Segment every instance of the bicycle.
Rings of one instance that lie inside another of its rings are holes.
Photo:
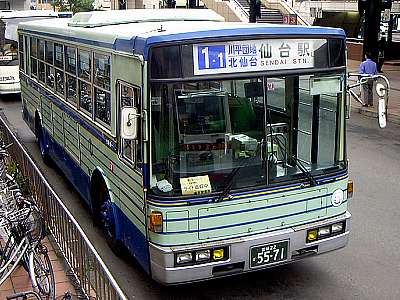
[[[54,299],[55,295],[55,279],[49,255],[46,247],[40,242],[44,238],[43,219],[36,205],[24,197],[20,197],[17,201],[18,210],[1,215],[0,225],[8,234],[8,238],[6,244],[1,250],[2,255],[0,259],[0,284],[4,282],[20,262],[28,272],[31,279],[33,289],[46,299]],[[36,221],[32,212],[36,212]]]

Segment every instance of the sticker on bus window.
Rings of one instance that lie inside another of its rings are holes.
[[[180,178],[180,183],[183,196],[184,195],[197,195],[201,194],[210,193],[211,191],[211,186],[208,174],[203,176],[199,176],[183,178]]]

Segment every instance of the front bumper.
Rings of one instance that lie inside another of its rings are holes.
[[[286,261],[275,264],[273,266],[290,263],[309,256],[317,255],[342,248],[347,245],[350,228],[350,222],[351,214],[347,211],[345,214],[332,218],[276,231],[246,237],[227,239],[222,241],[192,245],[189,247],[161,247],[150,243],[150,258],[152,277],[157,281],[164,284],[176,284],[188,282],[204,280],[263,269],[271,267],[273,265],[257,268],[250,268],[249,263],[250,248],[254,246],[272,243],[284,240],[289,240],[288,257]],[[174,267],[174,252],[197,250],[204,248],[220,247],[222,246],[229,246],[229,260],[198,265],[182,267]],[[306,238],[307,230],[313,228],[336,223],[342,221],[346,221],[345,232],[322,240],[306,244]]]
[[[21,91],[20,83],[18,82],[14,82],[16,83],[0,83],[0,94],[13,94],[20,93]]]

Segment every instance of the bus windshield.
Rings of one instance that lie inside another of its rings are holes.
[[[342,132],[338,123],[339,115],[343,113],[344,73],[335,74],[320,74],[249,78],[245,79],[166,83],[153,83],[151,88],[152,132],[152,192],[159,195],[186,195],[222,192],[228,187],[234,190],[265,186],[269,184],[297,180],[325,174],[345,167],[343,145],[340,144]]]
[[[0,66],[18,66],[18,46],[16,41],[13,41],[6,39],[3,45],[0,45]]]

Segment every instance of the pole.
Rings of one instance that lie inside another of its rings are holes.
[[[366,0],[365,14],[364,41],[363,54],[370,53],[373,61],[377,62],[378,56],[378,36],[380,28],[381,14],[381,8],[382,0]]]
[[[252,23],[256,23],[256,0],[249,0],[249,7],[250,5],[249,14],[249,22]]]

